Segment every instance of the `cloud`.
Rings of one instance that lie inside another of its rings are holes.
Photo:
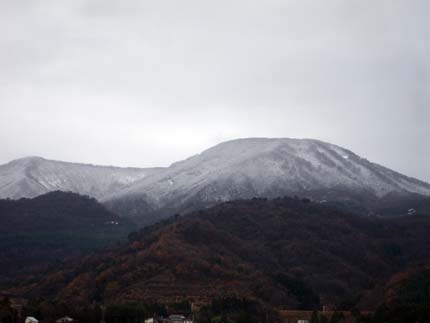
[[[329,141],[345,146],[368,158],[411,175],[430,180],[430,147],[424,143],[429,136],[430,66],[429,23],[426,15],[430,6],[426,0],[328,1],[291,0],[287,1],[115,1],[63,0],[13,1],[0,2],[0,123],[1,163],[25,155],[41,155],[52,158],[98,163],[142,166],[165,165],[223,140],[247,136],[312,137]]]

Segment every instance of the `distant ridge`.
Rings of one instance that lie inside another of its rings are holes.
[[[118,192],[134,182],[158,170],[157,168],[123,168],[111,166],[101,166],[50,160],[35,156],[31,156],[15,160],[0,166],[0,198],[10,198],[15,199],[23,197],[34,197],[52,191],[60,190],[73,192],[86,195],[100,199],[108,195]]]
[[[369,161],[342,147],[314,139],[266,138],[247,138],[224,142],[187,159],[177,162],[166,168],[150,168],[146,169],[88,165],[53,161],[37,157],[26,158],[13,161],[0,167],[0,197],[7,198],[33,197],[53,190],[71,191],[95,197],[118,214],[130,217],[141,224],[150,224],[177,212],[184,212],[206,207],[225,201],[254,197],[303,196],[325,203],[340,203],[367,213],[380,205],[382,201],[389,204],[397,200],[429,198],[430,194],[430,184],[404,175]]]

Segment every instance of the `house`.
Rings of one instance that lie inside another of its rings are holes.
[[[314,311],[298,310],[280,310],[279,313],[284,323],[307,323],[311,322],[312,314],[313,316]],[[345,323],[351,323],[356,321],[353,315],[350,311],[342,311],[326,310],[326,307],[322,307],[325,309],[322,311],[318,311],[314,312],[319,316],[324,316],[329,323],[336,314],[340,320],[340,322]],[[369,311],[361,311],[361,315],[368,316],[373,313]]]
[[[56,320],[56,323],[74,323],[75,321],[75,320],[67,316],[64,317]]]
[[[181,315],[170,315],[168,319],[168,322],[171,323],[184,323],[185,319],[186,319],[185,316]]]
[[[312,311],[308,311],[290,310],[282,310],[284,311],[280,311],[280,313],[284,323],[309,323],[312,315]]]
[[[39,323],[39,322],[36,318],[29,316],[30,317],[26,317],[25,322],[26,323]]]
[[[71,323],[75,322],[75,320],[67,316],[64,317],[56,320],[56,323]]]
[[[171,315],[167,318],[149,318],[145,320],[145,323],[194,323],[194,322],[191,318],[187,318],[183,315]]]

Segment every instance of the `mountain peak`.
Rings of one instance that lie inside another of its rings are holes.
[[[306,149],[319,146],[334,149],[351,153],[350,151],[330,143],[314,139],[307,138],[303,139],[295,138],[274,138],[254,137],[252,138],[241,138],[223,142],[202,152],[202,154],[209,152],[216,151],[234,152],[235,149],[240,149],[240,152],[255,152],[256,154],[263,153],[271,150],[275,150],[281,147],[289,147],[293,149],[299,148]]]
[[[146,216],[148,212],[166,216],[176,211],[190,210],[230,200],[257,197],[275,197],[289,195],[307,196],[317,200],[351,202],[363,205],[363,201],[374,201],[392,193],[400,195],[418,194],[430,197],[430,185],[403,175],[382,166],[372,163],[349,150],[333,144],[313,139],[273,138],[242,138],[221,143],[185,160],[173,164],[165,170],[138,181],[118,194],[107,199],[107,204],[114,208],[121,204],[121,209],[116,211],[128,214],[142,214]],[[124,211],[129,205],[132,209]]]
[[[30,163],[46,161],[46,159],[42,157],[38,156],[28,156],[24,157],[10,161],[9,164],[26,164]]]
[[[303,196],[322,201],[332,201],[353,202],[361,206],[367,202],[373,202],[390,195],[400,196],[413,194],[430,197],[430,184],[403,175],[360,157],[349,150],[333,144],[313,139],[279,138],[242,138],[221,143],[185,160],[177,162],[166,168],[148,169],[128,169],[52,161],[37,157],[28,157],[0,166],[0,196],[14,198],[35,196],[54,190],[72,191],[100,199],[120,214],[131,215],[141,215],[145,218],[151,213],[157,219],[171,214],[208,206],[224,201],[254,197]]]

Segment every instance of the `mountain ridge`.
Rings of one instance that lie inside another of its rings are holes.
[[[270,150],[267,148],[281,148],[283,147],[278,147],[280,143],[292,142],[316,144],[319,145],[318,148],[325,147],[334,147],[337,151],[342,153],[342,158],[348,160],[352,157],[362,161],[370,165],[375,166],[382,172],[388,171],[392,174],[411,181],[416,184],[426,186],[425,190],[419,191],[414,193],[422,193],[424,192],[430,195],[430,184],[425,182],[402,174],[375,163],[371,163],[366,159],[362,158],[351,151],[336,145],[318,140],[310,139],[299,139],[281,138],[277,139],[267,138],[243,138],[222,143],[208,149],[199,154],[193,156],[182,161],[176,162],[167,168],[158,176],[165,177],[170,176],[169,171],[171,170],[175,171],[176,168],[180,168],[182,165],[191,163],[195,164],[195,161],[206,156],[212,157],[217,154],[220,148],[227,148],[227,153],[233,153],[240,157],[235,161],[236,164],[249,161],[252,157],[264,155],[264,153],[273,152],[274,149]],[[256,141],[261,142],[263,141],[269,144],[264,146],[260,145],[258,151],[249,153],[249,149],[244,149],[240,151],[241,146],[234,145],[237,143],[244,143],[248,142],[255,143]],[[143,182],[153,179],[154,177],[140,180],[132,185],[138,185]],[[221,167],[217,165],[217,169],[211,170],[221,172],[227,167]],[[134,188],[125,188],[126,192]],[[226,154],[225,150],[220,152]],[[327,164],[331,162],[326,159]],[[306,162],[306,160],[302,160],[301,161]],[[233,146],[232,148],[228,146]]]
[[[157,217],[167,216],[173,212],[185,212],[222,202],[239,198],[291,196],[296,195],[323,201],[342,200],[362,204],[360,199],[366,200],[369,205],[381,198],[393,193],[406,195],[413,194],[430,196],[430,184],[401,174],[367,160],[344,148],[328,143],[311,139],[288,139],[252,138],[254,139],[240,139],[221,143],[187,159],[173,164],[162,171],[137,181],[114,196],[110,196],[104,200],[106,205],[119,213],[123,212],[139,217],[139,207],[145,215],[150,213]],[[130,208],[123,210],[129,201]],[[116,203],[122,206],[116,209]]]
[[[220,143],[184,160],[173,163],[168,167],[143,169],[135,168],[121,168],[52,161],[37,157],[24,160],[13,161],[0,167],[0,197],[18,198],[23,195],[32,196],[51,190],[65,190],[95,197],[113,211],[120,215],[129,217],[143,225],[153,223],[174,213],[181,213],[207,207],[217,203],[236,199],[257,197],[300,196],[323,202],[340,203],[359,210],[364,214],[375,211],[381,201],[407,197],[413,199],[430,197],[430,184],[402,174],[363,158],[349,150],[334,144],[314,139],[274,138],[242,138]],[[21,163],[35,164],[14,171],[7,168]],[[412,203],[407,209],[414,207]]]
[[[0,166],[0,197],[17,199],[23,197],[29,198],[44,194],[48,192],[57,190],[68,191],[91,196],[100,199],[104,196],[113,192],[118,191],[136,180],[162,168],[136,168],[132,167],[124,168],[112,166],[101,166],[89,164],[60,161],[47,159],[37,156],[30,156],[10,161],[10,162]]]

